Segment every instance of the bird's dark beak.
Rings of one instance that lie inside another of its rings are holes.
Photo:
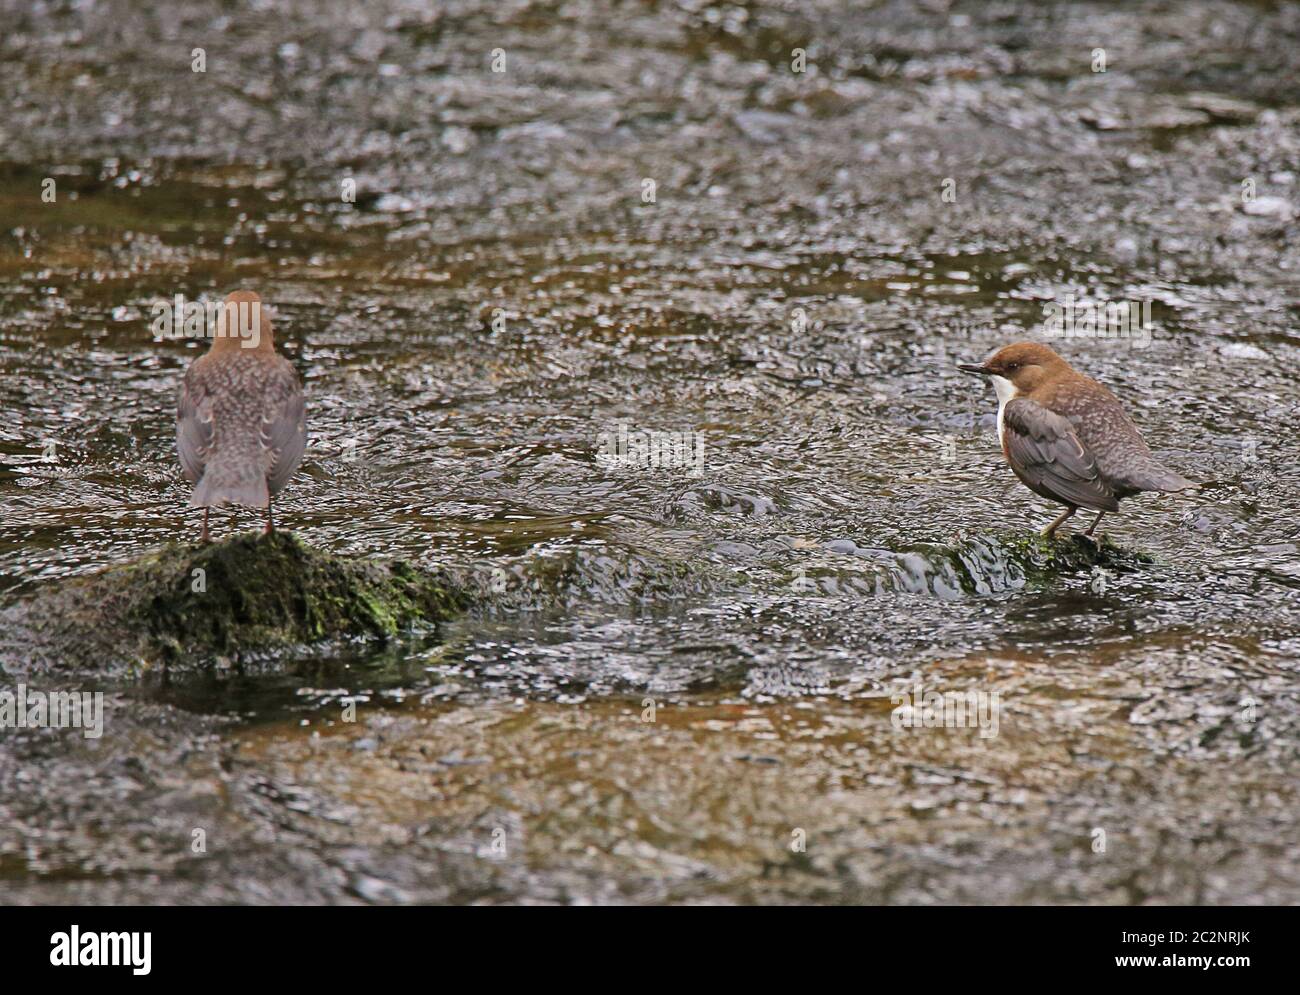
[[[994,372],[984,365],[976,364],[957,364],[957,368],[964,372],[977,375],[988,376]]]

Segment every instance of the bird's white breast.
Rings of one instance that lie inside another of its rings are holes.
[[[1004,415],[1006,404],[1016,396],[1016,388],[1010,380],[1000,376],[992,375],[991,379],[995,388],[999,404],[997,424],[999,442],[1002,446],[1004,433]]]

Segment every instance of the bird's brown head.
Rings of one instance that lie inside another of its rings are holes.
[[[1027,393],[1050,380],[1070,372],[1070,368],[1064,359],[1048,346],[1039,343],[1024,341],[1005,346],[995,351],[981,364],[959,364],[958,368],[965,372],[992,378],[1000,378],[1014,386],[1016,393]]]
[[[274,347],[271,322],[259,295],[253,291],[239,290],[228,295],[218,314],[217,325],[211,347],[213,352],[223,352],[239,350],[257,350],[263,352],[274,352]]]

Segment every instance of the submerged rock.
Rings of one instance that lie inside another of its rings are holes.
[[[1095,539],[1080,534],[1076,534],[1050,539],[1039,534],[1009,533],[993,537],[1003,553],[1027,565],[1032,572],[1062,574],[1089,571],[1097,567],[1123,572],[1136,570],[1156,562],[1147,554],[1117,545],[1104,535]]]
[[[0,665],[11,674],[28,672],[118,674],[125,670],[157,666],[190,667],[342,637],[392,637],[404,629],[435,624],[460,613],[473,602],[472,592],[445,573],[421,569],[400,561],[382,562],[339,556],[309,546],[293,533],[279,533],[269,536],[242,535],[215,545],[171,545],[128,563],[49,587],[1,611]]]
[[[1091,539],[1080,534],[1050,540],[1036,533],[1001,533],[960,538],[948,543],[918,542],[896,549],[857,546],[850,540],[836,540],[823,545],[832,553],[852,555],[868,561],[868,571],[855,570],[848,575],[831,567],[806,571],[805,582],[825,594],[903,592],[932,595],[948,601],[971,595],[989,595],[1022,588],[1031,583],[1049,583],[1056,578],[1101,570],[1125,574],[1155,562],[1147,555],[1115,545],[1107,538]]]

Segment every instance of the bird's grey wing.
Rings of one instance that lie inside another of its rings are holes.
[[[285,361],[272,380],[268,397],[270,416],[262,420],[262,440],[270,455],[270,466],[267,476],[268,489],[273,495],[282,489],[300,463],[305,449],[306,436],[304,396],[296,374],[289,362]]]
[[[213,437],[213,417],[212,406],[203,386],[202,378],[194,373],[195,367],[191,366],[183,378],[178,401],[176,430],[178,452],[184,473],[190,482],[195,483],[202,477]]]
[[[1084,446],[1070,421],[1031,400],[1023,398],[1007,402],[1003,414],[1004,441],[1011,461],[1029,485],[1069,504],[1098,511],[1117,511],[1118,503],[1111,491],[1101,480],[1096,461],[1090,451]]]

